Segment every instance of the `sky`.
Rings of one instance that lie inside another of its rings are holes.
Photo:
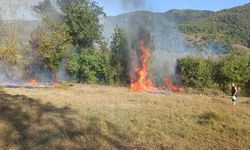
[[[242,5],[245,4],[250,3],[250,0],[95,0],[98,4],[100,6],[104,8],[104,10],[108,16],[115,16],[123,13],[140,10],[146,10],[154,12],[163,12],[167,11],[171,9],[190,9],[209,10],[216,11]],[[28,19],[30,20],[37,19],[34,12],[32,12],[32,5],[38,4],[40,0],[0,0],[0,14],[2,19]],[[57,0],[50,0],[55,1]]]
[[[167,11],[171,9],[191,9],[206,10],[219,11],[219,10],[231,8],[237,6],[243,5],[249,3],[250,3],[250,0],[96,0],[100,6],[102,6],[108,16],[113,16],[128,12],[139,10],[146,10],[156,12],[163,12]]]

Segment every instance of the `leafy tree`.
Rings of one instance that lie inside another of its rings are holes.
[[[111,75],[112,75],[112,79],[114,83],[122,83],[127,84],[129,81],[129,66],[128,62],[129,58],[129,45],[125,31],[117,27],[116,29],[115,27],[115,31],[112,37],[111,48],[111,66],[113,67]]]
[[[68,27],[68,30],[67,30],[73,41],[73,44],[81,47],[82,48],[88,48],[92,46],[95,41],[100,39],[102,26],[99,22],[99,17],[100,15],[104,15],[103,9],[97,5],[95,1],[87,0],[58,0],[60,8],[61,8],[63,14],[63,18]]]
[[[94,43],[99,43],[100,47],[101,36],[102,26],[99,22],[99,18],[101,15],[105,15],[102,8],[97,5],[95,1],[87,0],[59,0],[57,1],[62,12],[62,21],[66,24],[67,28],[67,32],[71,38],[73,47],[68,56],[67,55],[66,69],[72,76],[76,78],[78,82],[90,82],[92,83],[107,82],[107,75],[106,70],[111,65],[107,66],[107,62],[110,58],[106,51],[99,51],[94,47]]]
[[[235,82],[240,86],[243,87],[247,87],[248,83],[250,80],[250,75],[249,77],[250,71],[250,54],[248,53],[243,53],[233,52],[229,54],[222,58],[218,66],[217,78],[217,82],[223,85],[223,89],[226,90],[227,88],[228,83]]]
[[[99,42],[100,47],[98,48],[100,49],[93,48],[93,47],[85,49],[83,53],[79,54],[76,48],[72,47],[66,58],[66,62],[65,67],[69,74],[79,82],[90,83],[110,83],[111,81],[110,75],[111,69],[110,62],[111,54],[106,42]]]
[[[57,80],[56,73],[59,68],[62,61],[70,45],[70,37],[66,31],[67,31],[67,26],[60,22],[53,21],[47,18],[44,21],[48,28],[44,29],[39,29],[35,31],[36,35],[32,37],[31,44],[33,47],[37,52],[45,65],[51,72],[52,77],[53,81],[57,82]]]
[[[79,63],[80,55],[74,51],[76,50],[72,48],[69,51],[68,55],[66,56],[66,60],[65,67],[66,71],[74,78],[72,79],[77,79],[78,81],[80,80],[76,78],[79,78],[77,77],[77,73],[79,72],[81,65]]]
[[[78,77],[79,82],[96,83],[108,83],[109,81],[110,65],[110,57],[109,53],[105,52],[98,51],[93,48],[88,48],[90,49],[86,49],[84,53],[81,54],[78,61],[80,61],[77,63],[81,64],[77,75],[78,75],[77,79]]]
[[[18,45],[18,41],[16,33],[14,31],[10,31],[8,37],[6,41],[6,44],[1,47],[0,48],[0,60],[6,62],[3,65],[5,72],[9,80],[11,80],[13,75],[14,69],[16,65],[20,65],[22,62],[22,57],[19,50]]]

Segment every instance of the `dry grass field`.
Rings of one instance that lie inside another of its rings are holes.
[[[2,89],[0,96],[0,149],[26,149],[43,150],[64,149],[68,150],[97,149],[217,149],[250,149],[250,98],[240,98],[236,106],[232,106],[229,96],[211,96],[184,94],[178,94],[170,93],[166,94],[144,93],[135,93],[126,88],[91,85],[75,85],[48,89],[28,89],[22,88]]]

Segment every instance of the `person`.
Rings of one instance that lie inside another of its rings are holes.
[[[232,98],[233,105],[235,105],[237,100],[237,95],[238,91],[236,86],[235,83],[232,83],[231,86],[231,91],[232,95],[231,100]]]

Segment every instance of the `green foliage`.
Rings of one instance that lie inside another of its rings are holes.
[[[113,82],[118,84],[120,83],[127,84],[129,81],[129,76],[128,74],[129,70],[128,66],[129,66],[128,62],[129,58],[129,44],[127,40],[127,36],[124,30],[121,29],[117,27],[116,29],[115,27],[115,31],[112,37],[111,48],[111,64],[112,68],[111,77]]]
[[[57,0],[59,1],[59,5],[63,13],[63,18],[68,27],[68,32],[72,38],[73,42],[74,45],[78,45],[82,48],[86,48],[91,47],[96,40],[100,39],[101,35],[101,29],[102,25],[99,23],[99,19],[97,18],[101,15],[104,15],[102,8],[97,5],[95,1],[87,0]]]
[[[100,15],[105,15],[101,7],[98,6],[95,1],[87,0],[58,0],[59,6],[62,12],[62,20],[65,24],[67,28],[65,30],[69,35],[72,41],[71,43],[73,48],[67,54],[65,67],[69,74],[79,82],[96,83],[108,83],[110,74],[110,53],[106,45],[101,40],[101,36],[102,26],[99,22]],[[94,44],[101,46],[98,50]]]
[[[204,87],[219,87],[226,92],[229,88],[230,83],[235,82],[238,86],[242,88],[241,93],[250,94],[250,90],[249,86],[250,80],[250,54],[245,52],[235,52],[235,51],[220,57],[216,59],[212,57],[206,58],[199,56],[189,56],[178,60],[177,71],[183,81],[184,85],[188,86],[201,88]]]
[[[67,54],[65,68],[67,70],[70,75],[75,76],[77,72],[78,72],[80,68],[80,64],[78,62],[80,58],[79,54],[74,51],[75,50],[70,50],[68,56]]]
[[[182,31],[191,37],[195,37],[196,38],[191,38],[191,41],[196,42],[202,43],[213,42],[225,42],[229,45],[236,44],[240,44],[249,47],[250,35],[250,25],[249,27],[250,19],[250,4],[248,4],[243,6],[217,12],[212,14],[207,17],[201,19],[189,20],[185,22],[181,22],[179,26]]]
[[[69,46],[70,37],[66,31],[66,27],[63,23],[59,22],[53,21],[48,18],[44,20],[46,25],[47,25],[47,29],[41,29],[34,32],[37,33],[32,35],[36,35],[32,37],[31,44],[36,51],[37,52],[47,68],[51,71],[53,80],[57,82],[56,74],[57,70],[58,70],[63,59]]]
[[[0,60],[6,62],[3,64],[4,70],[9,80],[10,78],[10,81],[13,75],[15,66],[23,64],[22,63],[22,58],[21,54],[19,50],[19,42],[15,31],[14,30],[9,32],[6,42],[0,48]]]
[[[110,78],[109,79],[109,74],[111,69],[110,64],[110,56],[108,52],[100,52],[93,48],[88,48],[90,49],[86,49],[85,52],[80,55],[78,59],[79,69],[77,73],[77,78],[79,82],[96,83],[108,83]]]
[[[181,77],[183,81],[186,86],[199,87],[213,87],[216,85],[215,84],[213,80],[215,72],[215,65],[217,61],[214,57],[210,57],[207,59],[201,56],[196,57],[194,56],[187,56],[189,57],[179,59],[178,62],[177,68],[177,72]]]
[[[248,53],[237,52],[233,52],[222,58],[218,66],[217,81],[219,83],[223,85],[224,85],[225,88],[227,84],[231,82],[236,82],[241,87],[247,87],[247,85],[250,80],[250,54]]]
[[[14,35],[11,33],[7,40],[6,44],[4,46],[0,47],[0,60],[6,61],[12,64],[16,64],[20,63],[20,58],[21,58],[18,47],[16,46],[18,45],[17,42],[17,38],[15,36],[17,35]]]

